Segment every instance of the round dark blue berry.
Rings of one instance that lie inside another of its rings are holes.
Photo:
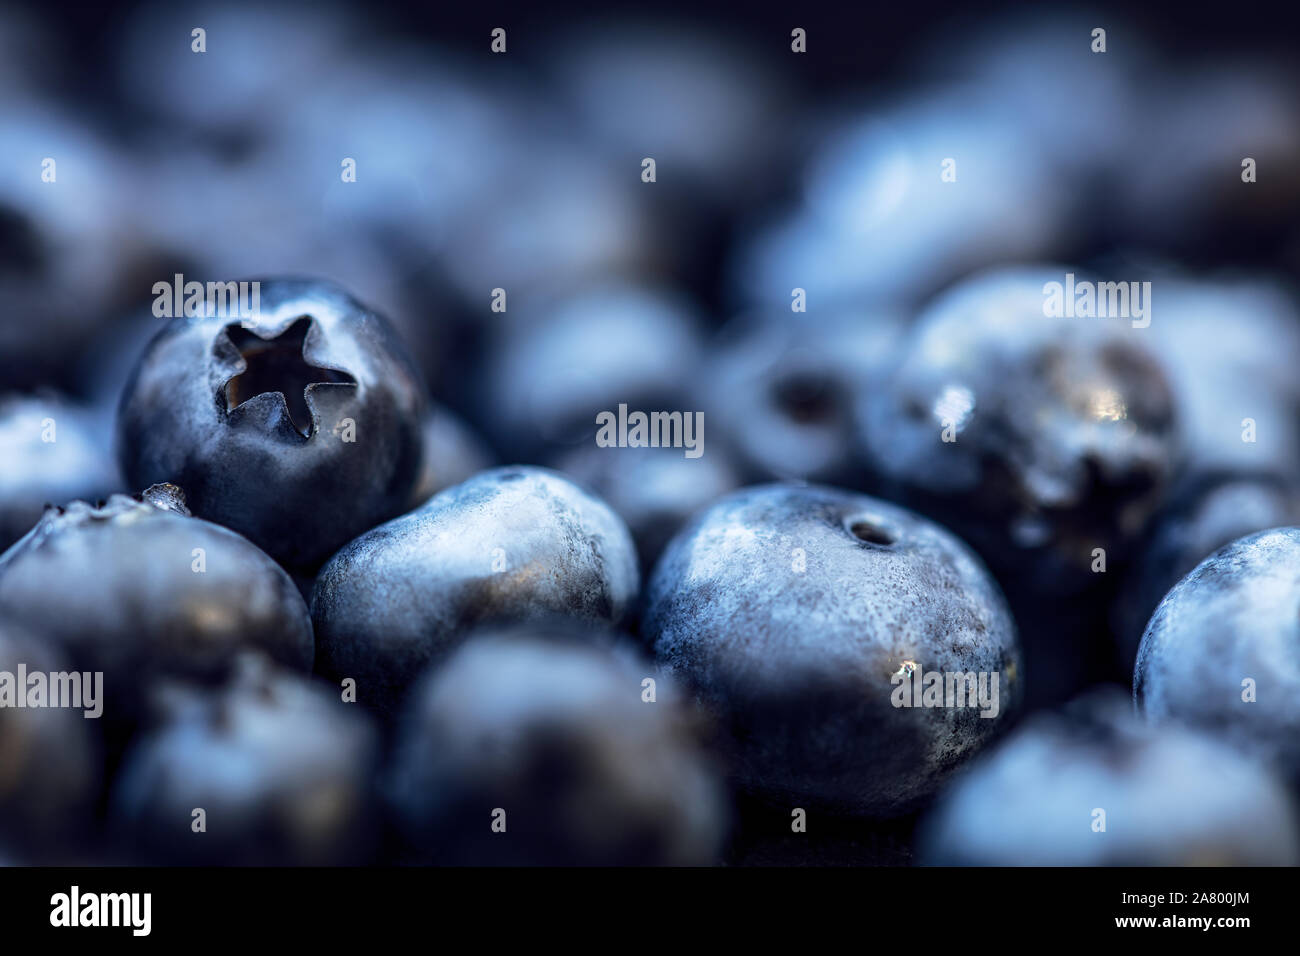
[[[1221,736],[1238,749],[1268,758],[1293,780],[1300,780],[1300,607],[1300,528],[1286,527],[1250,534],[1220,549],[1185,576],[1164,598],[1149,623],[1139,647],[1134,675],[1134,699],[1150,721],[1160,724],[1181,723]]]
[[[175,317],[149,345],[122,397],[118,421],[119,456],[127,480],[137,487],[166,480],[182,485],[194,514],[240,532],[284,564],[310,567],[355,536],[405,509],[422,466],[423,383],[387,322],[330,284],[304,280],[273,280],[260,283],[260,307],[253,316]]]
[[[638,594],[639,578],[635,549],[625,524],[607,505],[556,473],[540,468],[516,466],[490,470],[438,494],[419,509],[368,532],[345,547],[322,569],[313,591],[312,610],[318,642],[318,671],[334,680],[355,679],[360,701],[391,715],[411,683],[430,662],[446,657],[474,624],[560,614],[591,622],[617,624],[629,611]]]
[[[233,531],[189,516],[178,488],[158,485],[140,499],[115,494],[100,508],[81,502],[48,510],[33,530],[0,557],[0,619],[65,652],[70,665],[78,670],[104,672],[104,720],[117,726],[134,721],[147,709],[149,688],[161,675],[219,680],[241,648],[258,648],[289,667],[309,671],[314,653],[309,611],[289,576],[265,554]]]
[[[1000,572],[1030,581],[1040,591],[1056,594],[1086,591],[1097,585],[1096,548],[1113,564],[1132,552],[1147,521],[1158,508],[1180,460],[1173,395],[1148,337],[1121,318],[1045,316],[1045,284],[1064,281],[1068,268],[1034,267],[993,271],[962,282],[937,299],[918,320],[891,375],[863,395],[861,434],[870,463],[909,503],[955,529]]]
[[[650,579],[642,631],[663,667],[687,684],[720,727],[740,785],[787,807],[818,807],[849,815],[892,815],[914,808],[996,733],[1017,704],[1023,679],[1015,627],[997,586],[972,551],[944,529],[911,512],[876,499],[828,487],[782,484],[742,489],[700,513],[669,545]],[[897,693],[931,673],[985,675],[988,699],[998,694],[996,706],[903,706]]]
[[[1164,596],[1202,561],[1222,547],[1251,533],[1300,522],[1300,490],[1291,479],[1277,475],[1248,473],[1222,474],[1200,476],[1177,491],[1169,508],[1162,512],[1149,530],[1141,554],[1125,575],[1113,612],[1119,659],[1126,672],[1131,672],[1145,627]]]

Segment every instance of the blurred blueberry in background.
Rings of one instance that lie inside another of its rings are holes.
[[[549,62],[557,78],[564,109],[571,109],[586,133],[611,160],[639,167],[643,157],[654,157],[665,172],[665,181],[684,176],[712,202],[744,200],[770,188],[766,183],[783,149],[783,137],[771,134],[781,127],[784,110],[789,108],[788,71],[776,69],[771,57],[719,30],[708,30],[662,17],[650,22],[626,18],[578,29],[567,29],[548,45]]]
[[[378,834],[375,796],[380,757],[377,737],[364,712],[341,701],[338,691],[275,668],[264,658],[251,654],[240,659],[238,670],[227,684],[211,691],[176,685],[162,695],[163,722],[137,739],[114,786],[110,810],[112,833],[123,861],[138,864],[195,865],[280,865],[313,866],[365,863],[374,851]],[[197,829],[196,810],[203,811],[202,829]]]
[[[566,27],[547,40],[544,68],[555,80],[558,109],[571,119],[571,128],[607,168],[618,171],[645,206],[649,227],[661,237],[647,266],[658,273],[668,271],[712,293],[717,283],[717,266],[731,239],[733,217],[750,215],[755,207],[782,192],[799,138],[789,135],[798,117],[792,113],[791,71],[761,43],[739,37],[734,30],[713,29],[663,16],[653,20],[609,17],[582,28]],[[656,160],[656,181],[651,185],[640,182],[641,164],[646,157]]]
[[[656,227],[648,212],[653,200],[642,190],[639,161],[620,171],[559,134],[512,142],[507,167],[481,205],[464,210],[463,218],[453,224],[455,239],[445,249],[447,270],[460,293],[486,310],[492,288],[505,288],[508,292],[559,291],[572,284],[601,280],[609,276],[658,268],[671,249],[670,234]]]
[[[488,365],[481,377],[486,418],[496,429],[498,445],[515,457],[531,457],[545,451],[595,440],[598,414],[627,404],[629,411],[694,411],[688,400],[702,352],[700,322],[693,302],[675,289],[628,282],[601,282],[573,288],[538,300],[516,300],[497,327]]]
[[[15,101],[0,99],[0,347],[0,378],[8,389],[61,383],[79,346],[126,294],[135,243],[125,214],[127,193],[119,185],[130,176],[120,154],[94,128],[50,102],[26,98]]]
[[[1293,477],[1300,472],[1300,431],[1295,424],[1300,414],[1300,382],[1295,373],[1296,358],[1300,355],[1300,319],[1293,288],[1277,280],[1239,274],[1195,279],[1163,272],[1152,274],[1152,320],[1149,329],[1130,329],[1130,335],[1158,353],[1175,395],[1179,431],[1191,475],[1220,471],[1266,472]]]
[[[789,478],[826,481],[854,488],[869,487],[868,466],[862,455],[855,427],[855,407],[862,394],[890,372],[906,326],[900,315],[882,311],[836,307],[823,310],[814,302],[809,313],[777,312],[741,316],[725,326],[712,344],[693,389],[717,437],[729,439],[748,475],[761,480]]]
[[[1014,16],[971,17],[959,27],[946,28],[915,57],[914,72],[927,81],[951,86],[988,98],[1013,115],[1021,134],[1030,139],[1050,166],[1056,183],[1052,191],[1069,204],[1069,217],[1058,240],[1071,252],[1099,231],[1105,236],[1111,232],[1112,207],[1107,195],[1123,180],[1130,163],[1135,126],[1140,121],[1139,94],[1146,86],[1156,63],[1144,31],[1112,12],[1105,17],[1108,35],[1117,38],[1101,56],[1091,50],[1091,32],[1098,24],[1094,18],[1073,13],[1017,10]],[[1023,202],[1034,203],[1038,197],[1026,191]],[[1021,169],[1007,170],[1013,182]]]
[[[977,761],[955,784],[927,821],[920,839],[920,862],[941,865],[1002,866],[1242,866],[1297,865],[1296,809],[1285,787],[1268,770],[1232,748],[1178,726],[1151,730],[1134,716],[1122,690],[1108,686],[1075,701],[1062,713],[1042,713],[1027,720],[1012,736]]]
[[[228,147],[252,145],[275,134],[279,122],[294,110],[298,98],[331,72],[364,27],[364,19],[345,5],[328,2],[314,4],[307,14],[296,4],[280,2],[192,3],[152,3],[135,8],[118,31],[122,49],[115,59],[118,81],[128,105],[150,124]],[[192,31],[198,26],[206,31],[206,51],[200,55],[193,51]]]
[[[667,447],[643,447],[620,449],[607,449],[589,445],[578,446],[557,459],[555,467],[605,500],[626,522],[636,543],[642,569],[649,570],[669,540],[693,514],[739,486],[738,470],[722,444],[709,444],[705,453],[696,458],[687,458],[682,449]]]
[[[22,862],[40,865],[82,863],[93,859],[93,809],[102,781],[102,744],[99,721],[85,718],[83,710],[65,707],[18,707],[7,705],[0,709],[0,856],[12,853]],[[66,672],[67,662],[61,652],[40,635],[27,634],[7,621],[0,623],[0,671],[12,677],[24,666],[29,674]],[[17,693],[27,695],[28,688],[19,686]]]
[[[31,396],[0,396],[0,461],[6,465],[0,472],[0,554],[37,524],[46,506],[78,499],[93,501],[107,498],[110,494],[124,490],[112,452],[108,419],[53,393],[44,392]]]
[[[404,721],[392,767],[389,791],[417,861],[456,865],[707,865],[714,862],[727,828],[725,792],[714,764],[700,749],[688,705],[673,693],[671,683],[613,639],[552,625],[480,632],[419,684]],[[644,698],[646,679],[656,678],[653,702]]]
[[[1000,261],[1051,256],[1056,234],[1063,229],[1067,203],[1042,147],[1020,122],[1017,110],[993,97],[963,88],[927,90],[902,99],[879,97],[866,106],[841,108],[831,117],[801,181],[800,202],[788,213],[741,244],[732,272],[741,300],[772,308],[788,307],[792,288],[807,288],[811,301],[832,305],[861,302],[908,306],[971,270]],[[955,160],[956,181],[943,182],[944,161]]]
[[[1085,590],[1095,584],[1093,548],[1104,548],[1110,561],[1128,554],[1159,505],[1181,462],[1174,391],[1163,366],[1163,356],[1124,317],[1050,317],[1044,314],[1046,283],[1063,283],[1074,267],[1041,265],[993,270],[957,284],[928,306],[906,339],[896,365],[878,387],[866,390],[860,408],[861,441],[870,462],[898,492],[969,538],[997,570],[1032,576],[1036,589],[1061,594]]]
[[[412,493],[410,504],[412,509],[422,505],[437,492],[462,482],[496,464],[493,452],[471,427],[448,409],[431,402],[426,412],[422,429],[424,456],[421,472]]]

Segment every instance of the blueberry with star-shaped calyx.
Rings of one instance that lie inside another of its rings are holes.
[[[118,421],[119,458],[130,483],[142,486],[165,480],[183,485],[194,514],[242,533],[284,564],[302,567],[318,564],[353,537],[406,509],[422,460],[421,420],[425,406],[422,380],[386,320],[327,282],[280,279],[260,282],[260,294],[245,313],[186,316],[173,319],[148,346],[121,398]]]

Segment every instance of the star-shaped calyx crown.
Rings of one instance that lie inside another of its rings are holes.
[[[247,365],[245,370],[231,378],[225,386],[227,413],[263,393],[278,393],[283,397],[290,420],[300,434],[310,438],[314,421],[307,399],[309,388],[319,384],[356,386],[356,379],[348,373],[311,364],[304,354],[305,341],[313,321],[310,316],[303,316],[292,323],[277,337],[266,339],[237,324],[228,325],[224,331]]]

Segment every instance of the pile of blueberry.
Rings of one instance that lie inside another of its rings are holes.
[[[1092,23],[1056,16],[934,36],[902,75],[852,90],[811,87],[789,42],[637,21],[506,34],[504,53],[379,29],[345,9],[195,4],[139,8],[117,25],[109,79],[49,74],[68,58],[42,21],[0,10],[0,860],[21,864],[339,865],[1298,864],[1300,847],[1300,307],[1285,279],[1300,270],[1300,84],[1285,63],[1186,61],[1116,21],[1110,51],[1093,50]],[[1149,288],[1133,315],[1051,315],[1044,293],[1065,280]],[[649,444],[626,427],[629,412],[688,427],[690,441]],[[214,309],[207,283],[243,283]]]

